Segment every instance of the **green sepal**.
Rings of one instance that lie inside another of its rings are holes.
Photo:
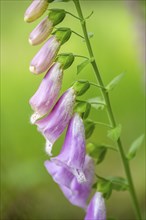
[[[97,191],[102,193],[104,198],[107,199],[109,199],[110,195],[111,197],[112,191],[112,183],[109,181],[107,181],[103,179],[99,179],[97,183]]]
[[[88,116],[90,112],[91,106],[89,103],[82,101],[83,102],[76,103],[75,108],[74,106],[74,111],[79,113],[83,119],[86,119]]]
[[[61,65],[64,70],[70,67],[72,64],[74,60],[74,55],[71,53],[61,53],[63,54],[59,54],[56,59],[55,62],[57,62],[61,63]]]
[[[118,140],[121,134],[121,130],[122,128],[120,124],[118,126],[109,130],[108,129],[108,133],[107,136],[112,140],[115,142]]]
[[[89,120],[85,120],[84,122],[85,132],[85,136],[87,140],[91,135],[92,135],[95,128],[95,123],[93,121]]]
[[[128,160],[129,160],[133,159],[136,155],[137,151],[141,146],[144,139],[144,134],[142,135],[135,140],[132,144],[128,152],[127,156],[126,156]]]
[[[87,81],[77,81],[73,84],[73,88],[75,89],[77,96],[81,96],[82,95],[89,89],[90,85],[91,84]]]
[[[68,41],[70,37],[72,32],[70,28],[58,28],[54,33],[53,31],[53,35],[55,35],[58,41],[61,42],[61,45]]]
[[[98,145],[93,143],[89,143],[88,145],[87,143],[87,152],[92,158],[96,159],[96,164],[97,164],[101,163],[104,159],[107,152],[107,148],[108,149],[106,146],[102,145]]]
[[[50,9],[50,12],[48,16],[49,20],[51,20],[53,24],[53,26],[54,26],[58,24],[64,20],[62,19],[64,19],[66,14],[65,11],[66,10],[60,9]]]

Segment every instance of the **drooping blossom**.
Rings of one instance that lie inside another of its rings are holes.
[[[54,60],[59,49],[60,45],[59,41],[56,38],[54,34],[43,46],[35,56],[32,60],[30,64],[30,71],[33,73],[37,74],[41,73],[45,71],[50,67]]]
[[[48,16],[44,18],[36,27],[30,34],[29,37],[29,43],[32,45],[37,45],[41,43],[45,40],[47,39],[47,38],[51,33],[53,29],[53,23],[48,17]]]
[[[54,143],[62,133],[68,124],[73,113],[73,109],[75,101],[76,96],[75,94],[75,90],[71,87],[63,94],[53,108],[49,115],[42,119],[35,122],[35,123],[38,127],[38,130],[43,134],[46,139],[46,151],[50,156],[51,154],[52,146]]]
[[[46,10],[48,6],[49,2],[48,4],[48,0],[33,0],[31,4],[27,9],[24,15],[24,21],[28,22],[32,22],[39,18]]]
[[[86,182],[82,183],[79,183],[74,175],[67,169],[63,166],[59,166],[52,161],[47,161],[45,162],[45,166],[47,170],[54,180],[58,184],[66,198],[70,201],[69,202],[84,209],[88,208],[87,207],[87,200],[91,191],[93,182],[94,174],[94,163],[92,159],[87,155],[86,154],[83,170],[85,174],[86,178]]]
[[[92,199],[91,200],[88,206],[86,215],[84,220],[106,220],[106,211],[104,199],[102,196],[103,195],[99,192],[96,192]]]
[[[52,66],[46,74],[41,83],[38,89],[34,95],[32,97],[29,102],[31,106],[34,111],[34,113],[31,117],[31,119],[30,119],[32,124],[35,123],[36,120],[46,114],[53,106],[59,94],[61,88],[63,75],[63,70],[60,63],[57,62],[52,65]]]
[[[75,113],[71,119],[69,123],[69,124],[66,135],[64,144],[62,148],[61,153],[56,157],[51,159],[59,165],[64,166],[72,172],[76,177],[79,183],[80,182],[84,182],[86,181],[85,176],[83,172],[83,167],[85,159],[85,136],[84,125],[82,120],[78,113]]]

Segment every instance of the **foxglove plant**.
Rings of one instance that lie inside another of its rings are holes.
[[[86,19],[83,15],[79,0],[72,0],[79,16],[75,15],[62,9],[50,9],[48,14],[37,26],[30,34],[29,41],[32,45],[40,44],[52,34],[32,60],[30,66],[31,73],[39,74],[47,71],[38,89],[29,102],[34,112],[31,118],[31,122],[35,124],[46,140],[46,153],[50,156],[52,156],[52,148],[56,141],[67,127],[67,130],[63,146],[59,155],[52,157],[45,162],[45,166],[48,172],[59,186],[65,196],[72,204],[80,207],[85,210],[85,220],[106,220],[106,215],[105,200],[111,196],[112,190],[129,190],[134,206],[137,219],[141,220],[141,216],[132,178],[130,169],[129,162],[135,155],[137,149],[143,141],[143,136],[139,137],[134,143],[126,156],[124,151],[120,136],[121,130],[121,125],[117,125],[113,113],[110,102],[109,93],[124,75],[120,75],[115,78],[106,86],[104,84],[98,69],[89,38],[86,25]],[[86,144],[86,140],[91,136],[94,131],[96,124],[104,125],[110,128],[107,135],[112,141],[117,143],[118,150],[121,156],[127,179],[120,177],[101,177],[95,173],[94,163],[92,158],[96,159],[96,165],[102,162],[106,154],[107,150],[111,149],[117,151],[116,148],[105,145],[99,145],[91,143]],[[81,57],[85,59],[82,63],[77,66],[77,74],[89,63],[92,65],[98,84],[84,80],[77,80],[64,92],[57,101],[61,87],[64,70],[71,66],[75,57]],[[58,52],[62,45],[69,40],[72,32],[84,39],[89,53],[89,57],[64,53],[59,55]],[[24,20],[28,22],[34,21],[44,13],[48,6],[48,4],[52,0],[34,0],[25,13]],[[83,36],[67,27],[54,28],[56,30],[52,33],[54,26],[62,22],[66,14],[71,15],[80,22],[83,32]],[[91,108],[97,105],[102,109],[106,106],[109,124],[93,121],[88,118]],[[94,86],[100,89],[103,99],[93,98],[87,100],[77,99],[81,96],[91,87],[89,86]],[[88,199],[92,189],[92,188],[97,190],[88,205]],[[94,175],[97,179],[93,185]],[[91,13],[87,18],[93,14]]]

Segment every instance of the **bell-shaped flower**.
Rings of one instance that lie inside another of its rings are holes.
[[[53,160],[59,165],[67,167],[76,177],[79,183],[80,182],[84,182],[86,181],[85,176],[83,172],[83,167],[85,159],[85,136],[84,125],[82,120],[78,113],[75,113],[73,117],[71,118],[67,131],[64,144],[60,153],[57,157],[52,158],[52,160]]]
[[[56,183],[58,183],[62,191],[65,196],[69,201],[71,203],[84,209],[88,208],[87,207],[87,200],[89,196],[92,189],[92,187],[94,176],[94,163],[92,159],[87,155],[86,154],[84,166],[83,168],[86,178],[87,181],[83,183],[79,183],[74,175],[67,169],[63,166],[59,166],[52,161],[47,161],[45,162],[45,166],[47,170],[52,177]]]
[[[88,206],[86,215],[84,220],[106,220],[106,211],[104,199],[102,196],[102,193],[98,192],[97,191],[91,200]]]
[[[41,43],[45,40],[46,40],[49,35],[50,35],[53,29],[53,23],[52,21],[48,19],[48,16],[44,18],[36,27],[30,34],[29,39],[29,43],[32,45],[37,45]]]
[[[33,73],[37,74],[41,73],[45,71],[50,67],[54,60],[60,47],[60,43],[59,42],[54,35],[50,38],[49,39],[43,46],[35,56],[32,60],[30,64],[30,71]]]
[[[35,123],[36,120],[46,114],[53,106],[59,94],[61,88],[63,75],[63,70],[61,67],[61,63],[55,62],[46,74],[41,83],[38,89],[34,95],[32,97],[29,102],[31,106],[34,111],[34,114],[32,115],[30,120],[32,124]]]
[[[46,0],[33,0],[33,1],[26,11],[24,17],[24,21],[28,22],[32,22],[39,18],[47,9],[49,3],[48,2],[50,1]]]
[[[43,134],[46,139],[46,151],[50,156],[51,154],[52,146],[62,133],[68,124],[71,118],[73,113],[73,109],[75,101],[76,96],[75,94],[75,90],[71,87],[63,94],[53,108],[49,115],[42,119],[35,122],[37,123],[34,123],[38,126],[38,130]]]

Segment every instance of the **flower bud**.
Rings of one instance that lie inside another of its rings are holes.
[[[84,220],[106,220],[106,212],[105,203],[101,193],[100,192],[96,192],[92,199],[91,200],[88,206],[86,215]]]
[[[81,184],[79,183],[78,182],[76,178],[69,170],[62,166],[59,166],[52,161],[47,161],[45,162],[45,166],[48,172],[52,177],[54,180],[60,187],[62,191],[65,196],[69,201],[71,204],[75,205],[84,209],[86,209],[87,205],[87,200],[91,192],[93,183],[94,175],[94,163],[92,159],[87,155],[86,154],[83,170],[85,174],[87,181]]]
[[[58,28],[53,34],[55,35],[57,39],[61,44],[61,45],[68,41],[71,35],[71,33],[72,33],[70,28]]]
[[[31,123],[35,123],[36,120],[44,115],[52,108],[55,103],[60,91],[62,83],[63,71],[60,63],[56,62],[49,70],[46,74],[41,83],[38,89],[34,95],[32,97],[29,102],[31,106],[35,113],[31,116]]]
[[[56,164],[67,167],[76,177],[78,182],[81,183],[86,181],[85,175],[84,175],[83,171],[83,167],[85,159],[85,138],[84,125],[82,120],[78,113],[75,113],[71,120],[70,120],[66,135],[64,144],[62,148],[61,153],[56,157],[52,158],[52,159]]]
[[[51,9],[49,15],[48,16],[51,21],[52,21],[53,25],[54,26],[58,24],[64,20],[62,19],[64,19],[66,14],[64,10],[62,9]]]
[[[47,38],[51,33],[53,29],[53,25],[52,20],[51,22],[48,18],[48,16],[44,18],[36,27],[30,34],[29,39],[29,43],[32,45],[37,45],[41,43],[45,40],[47,39]]]
[[[35,123],[38,127],[38,130],[43,134],[46,139],[46,151],[50,156],[51,154],[52,147],[54,143],[59,137],[62,133],[68,124],[71,117],[72,117],[73,109],[75,101],[76,95],[75,97],[75,92],[73,88],[70,88],[63,94],[53,108],[50,114],[44,118],[40,120],[39,120]]]
[[[37,74],[41,73],[45,71],[50,67],[53,62],[60,47],[60,43],[58,41],[55,36],[52,36],[43,46],[35,56],[32,60],[30,64],[30,71],[33,73]]]
[[[28,22],[32,22],[39,18],[46,10],[48,6],[48,0],[33,0],[33,1],[26,11],[24,17],[24,21]]]
[[[70,67],[72,64],[74,60],[74,55],[71,53],[67,54],[59,54],[56,59],[57,62],[61,63],[62,67],[64,70]]]

